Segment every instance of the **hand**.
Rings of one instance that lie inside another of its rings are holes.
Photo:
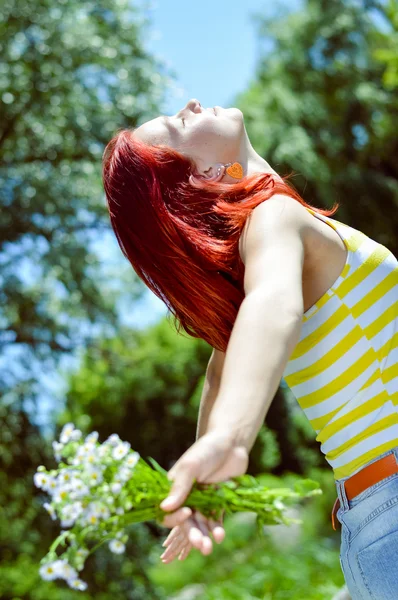
[[[194,511],[191,517],[189,518],[180,525],[178,525],[173,528],[163,544],[166,548],[165,552],[161,555],[162,562],[166,564],[170,563],[178,556],[179,560],[185,560],[194,546],[205,555],[211,554],[213,548],[210,533],[211,532],[216,543],[221,543],[225,536],[225,531],[222,524],[223,514],[218,522],[212,519],[208,519],[198,511]]]
[[[249,460],[247,449],[242,446],[236,446],[233,439],[229,433],[224,431],[214,430],[205,434],[196,441],[181,457],[173,466],[168,473],[168,477],[173,483],[169,495],[159,506],[164,510],[177,512],[165,516],[161,524],[170,528],[179,525],[191,516],[188,512],[188,506],[177,510],[184,502],[188,496],[195,480],[201,483],[217,483],[244,474],[247,469]]]

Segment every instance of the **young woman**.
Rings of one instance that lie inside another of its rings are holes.
[[[198,422],[197,440],[168,472],[173,484],[169,499],[160,504],[167,513],[162,524],[173,529],[165,543],[164,562],[186,558],[193,546],[208,555],[212,550],[211,532],[217,544],[225,534],[221,521],[217,523],[182,506],[194,482],[219,482],[246,472],[249,454],[283,376],[312,424],[325,457],[333,469],[338,497],[333,512],[342,525],[341,564],[352,599],[397,600],[398,588],[398,261],[388,249],[354,228],[331,218],[338,206],[326,211],[309,205],[254,150],[247,135],[240,109],[203,108],[195,98],[173,117],[157,117],[135,129],[120,131],[109,143],[104,153],[103,178],[111,222],[121,249],[141,279],[166,304],[178,325],[191,335],[206,340],[214,349],[208,366]]]

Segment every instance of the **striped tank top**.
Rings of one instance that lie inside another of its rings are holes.
[[[307,208],[309,212],[335,229],[342,239],[348,252],[345,265],[340,275],[328,291],[310,308],[304,313],[300,338],[284,370],[283,378],[305,413],[317,435],[315,439],[321,443],[320,449],[333,469],[335,479],[345,478],[354,474],[374,458],[398,445],[398,260],[388,249],[354,228]]]

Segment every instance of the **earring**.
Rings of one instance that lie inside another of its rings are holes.
[[[238,162],[233,162],[235,163],[228,163],[224,166],[229,167],[226,169],[226,173],[232,177],[236,179],[241,179],[243,176],[243,169],[242,165]]]
[[[225,172],[232,177],[236,179],[241,179],[243,176],[243,169],[242,165],[238,162],[233,163],[219,164],[217,171],[217,176],[221,175],[222,169],[225,169]]]

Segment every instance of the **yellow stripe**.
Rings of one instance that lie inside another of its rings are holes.
[[[357,458],[353,460],[345,465],[334,469],[334,475],[335,479],[341,479],[349,476],[356,471],[367,464],[373,459],[377,457],[391,449],[398,446],[398,438],[395,438],[376,447]]]
[[[336,458],[360,442],[377,433],[394,425],[398,424],[398,414],[394,412],[373,424],[369,427],[365,429],[355,436],[345,441],[343,444],[327,453],[328,459],[332,460]]]
[[[360,231],[354,230],[352,234],[346,238],[346,241],[349,248],[352,253],[355,253],[358,249],[365,241],[369,239],[370,238]]]
[[[342,407],[338,407],[332,411],[320,417],[310,420],[309,421],[314,430],[321,430],[334,416]]]
[[[365,402],[348,413],[342,416],[325,427],[316,438],[316,440],[322,443],[326,442],[330,437],[349,425],[350,425],[359,419],[369,414],[375,410],[382,407],[389,399],[389,395],[385,389],[376,396]]]
[[[375,336],[388,324],[397,318],[398,310],[398,303],[396,303],[387,309],[364,330],[367,338],[371,339]]]
[[[351,314],[347,306],[341,305],[333,314],[312,333],[299,342],[296,346],[289,360],[294,360],[301,357],[305,354],[323,339],[345,319]],[[285,381],[289,384],[288,380],[289,376],[287,376]]]
[[[398,284],[398,270],[389,273],[380,283],[370,291],[358,302],[352,307],[352,314],[354,318],[358,318],[361,315],[372,306],[386,294],[396,285]]]
[[[382,377],[382,379],[384,383],[388,383],[393,380],[393,379],[398,377],[398,363],[396,363],[383,370]],[[398,384],[398,379],[397,381],[397,386]]]
[[[355,325],[355,327],[350,331],[330,350],[319,359],[313,363],[308,367],[301,370],[287,377],[286,380],[289,386],[294,386],[305,382],[320,374],[332,365],[364,337],[363,331],[359,325]]]
[[[374,251],[364,261],[347,279],[345,279],[335,291],[336,295],[341,299],[342,299],[355,288],[379,266],[391,253],[389,250],[380,244],[378,244]]]
[[[391,337],[393,338],[388,339],[386,343],[377,351],[377,355],[380,362],[383,362],[386,358],[390,352],[398,347],[398,332],[397,332]]]
[[[343,389],[347,386],[370,366],[376,361],[376,352],[371,348],[365,352],[362,357],[342,373],[337,376],[334,380],[315,391],[309,394],[296,398],[303,409],[311,407],[331,397]]]
[[[380,370],[378,369],[374,371],[374,372],[371,376],[364,384],[360,389],[359,391],[361,391],[369,387],[375,382],[380,379]]]

